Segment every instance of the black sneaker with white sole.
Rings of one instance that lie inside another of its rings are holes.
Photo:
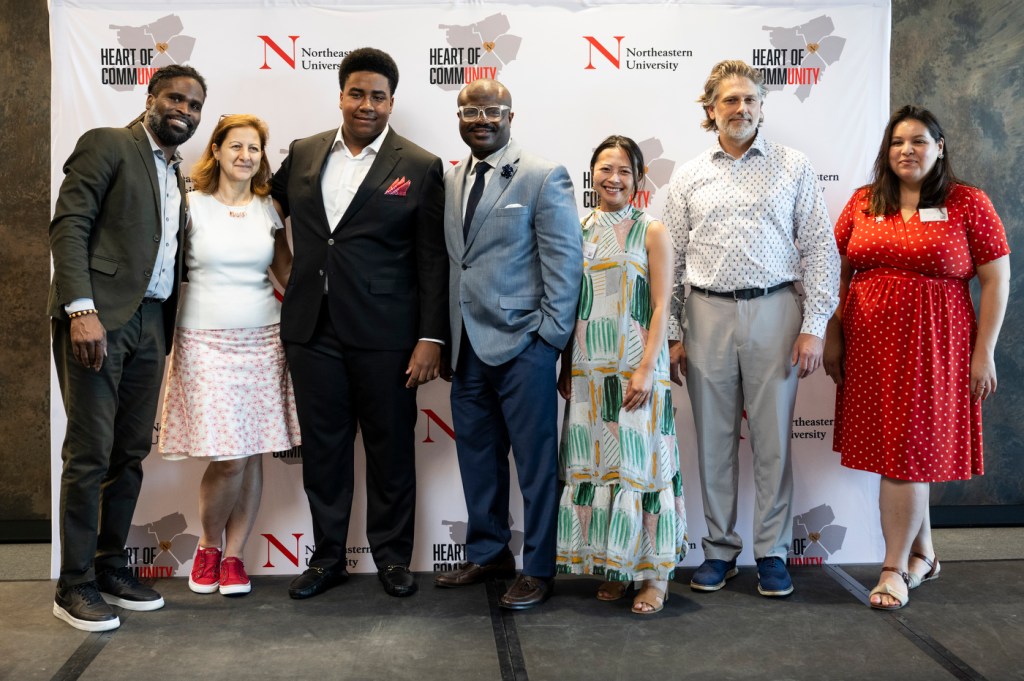
[[[97,632],[112,630],[120,627],[120,620],[100,594],[96,582],[88,582],[67,587],[58,583],[53,608],[53,614],[71,626],[82,631]]]
[[[99,591],[106,602],[133,611],[151,611],[164,607],[164,600],[158,592],[150,587],[141,584],[130,569],[126,567],[109,570],[98,570],[96,574],[96,581]]]

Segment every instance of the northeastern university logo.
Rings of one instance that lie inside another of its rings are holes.
[[[106,85],[117,91],[131,91],[140,86],[147,86],[152,75],[159,68],[173,64],[183,64],[190,59],[197,39],[182,33],[184,26],[178,15],[171,14],[144,25],[136,26],[110,24],[109,28],[116,33],[117,44],[99,49],[98,62],[101,84]]]
[[[623,35],[601,38],[590,36],[581,36],[587,45],[587,60],[583,70],[596,70],[599,65],[604,68],[611,67],[618,70],[654,70],[674,72],[678,69],[682,59],[693,58],[693,50],[683,49],[673,46],[653,46],[649,45],[635,46]],[[623,55],[624,41],[625,40],[625,55]]]

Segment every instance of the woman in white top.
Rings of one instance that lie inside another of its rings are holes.
[[[191,176],[195,190],[188,195],[190,218],[186,231],[184,255],[190,283],[184,288],[166,386],[159,443],[160,452],[166,459],[198,458],[209,462],[200,486],[199,499],[202,534],[188,583],[193,592],[241,595],[252,590],[241,557],[259,507],[262,488],[262,452],[286,451],[300,444],[292,385],[279,335],[280,306],[268,274],[269,267],[280,282],[286,282],[292,264],[283,224],[269,194],[270,168],[264,152],[268,137],[267,124],[253,115],[222,116]]]

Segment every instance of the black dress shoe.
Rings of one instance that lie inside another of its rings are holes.
[[[417,586],[414,576],[405,565],[389,565],[382,569],[378,570],[378,577],[382,584],[386,593],[395,597],[401,597],[413,595],[417,590]]]
[[[347,580],[348,574],[346,570],[329,568],[310,567],[292,581],[289,586],[289,596],[294,599],[304,599],[314,597]]]
[[[554,580],[529,576],[521,574],[498,602],[501,607],[512,610],[525,610],[541,604],[549,598],[553,592]]]
[[[464,564],[454,571],[440,574],[435,577],[435,586],[445,588],[452,588],[472,585],[484,582],[488,579],[510,579],[515,577],[515,557],[509,554],[493,563],[486,565],[482,565],[470,562]]]

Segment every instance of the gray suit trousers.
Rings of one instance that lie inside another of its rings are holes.
[[[792,509],[791,432],[798,378],[790,356],[803,319],[797,292],[791,287],[746,302],[692,292],[685,301],[687,373],[686,383],[694,414],[702,494],[708,534],[702,541],[706,559],[735,560],[743,548],[737,531],[738,455],[741,419],[746,410],[753,458],[753,479],[756,492],[753,524],[754,558],[787,556],[792,535]]]

